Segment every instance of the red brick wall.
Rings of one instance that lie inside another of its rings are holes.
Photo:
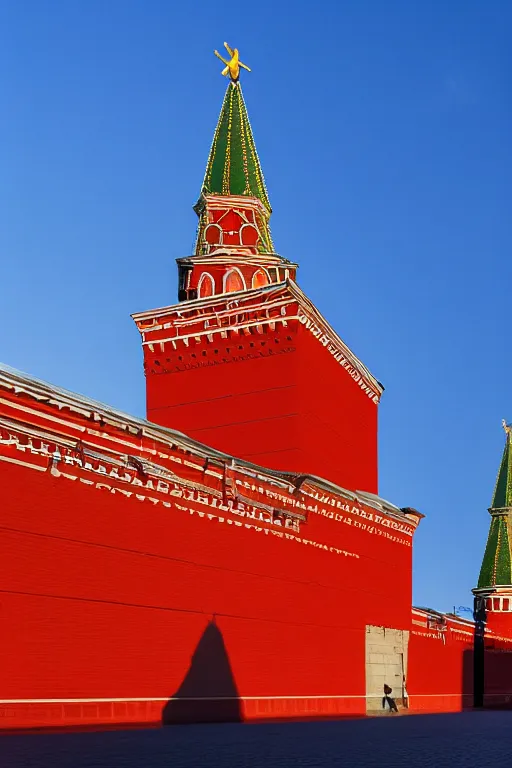
[[[473,706],[474,676],[474,629],[471,622],[464,626],[461,634],[461,626],[447,617],[447,630],[441,633],[414,624],[410,638],[407,686],[413,709],[425,711],[459,711]],[[487,632],[485,639],[485,650],[483,658],[484,707],[510,706],[512,702],[512,636],[508,640],[505,633],[500,637]],[[494,628],[491,620],[496,617],[489,615],[489,627]]]
[[[189,695],[227,695],[234,690],[243,718],[365,711],[365,624],[407,627],[410,613],[411,549],[361,528],[312,514],[300,534],[360,555],[356,558],[339,555],[253,530],[220,523],[190,512],[125,498],[72,480],[0,462],[2,501],[0,512],[1,567],[0,574],[0,618],[2,699],[33,701],[0,706],[0,727],[160,719],[168,698],[180,690]],[[37,699],[123,699],[148,698],[150,702],[33,702]],[[224,678],[214,684],[205,680],[205,653],[209,669],[222,669]],[[195,652],[194,670],[188,673]]]
[[[323,345],[304,327],[300,326],[298,333],[298,382],[300,409],[300,436],[301,464],[303,471],[328,479],[348,489],[378,492],[378,455],[377,451],[378,407],[340,365]]]
[[[377,492],[377,407],[320,342],[307,330],[295,321],[286,328],[266,333],[220,340],[209,346],[182,348],[180,365],[189,369],[178,372],[147,375],[147,418],[153,422],[174,428],[217,449],[271,468],[321,476],[346,488]]]
[[[458,711],[473,706],[473,636],[463,636],[453,633],[450,628],[440,634],[424,628],[413,626],[409,643],[407,686],[411,708],[417,711],[434,712]]]

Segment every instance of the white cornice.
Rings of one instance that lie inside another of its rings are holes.
[[[313,334],[370,398],[377,404],[384,389],[381,383],[373,376],[365,365],[357,358],[315,306],[294,281],[288,280],[281,283],[267,285],[261,288],[211,296],[131,315],[137,325],[171,315],[176,315],[180,320],[180,324],[185,324],[189,318],[191,322],[197,318],[199,312],[206,318],[208,312],[221,313],[236,307],[240,312],[244,310],[253,298],[262,298],[262,309],[266,309],[275,296],[287,296],[297,302],[298,310],[296,315],[283,317],[284,320],[296,319]],[[211,333],[229,331],[229,325],[221,328],[208,330]],[[154,327],[139,327],[140,332],[149,333]],[[189,337],[198,335],[191,331]],[[263,322],[274,321],[270,319]]]
[[[234,263],[258,267],[263,265],[279,267],[285,269],[298,269],[298,264],[290,261],[276,254],[253,254],[241,253],[241,246],[233,246],[233,251],[224,246],[220,246],[215,252],[207,254],[203,254],[177,258],[176,262],[181,265],[186,264],[193,266],[196,264],[203,265],[228,265]]]
[[[211,210],[221,210],[232,209],[237,207],[244,208],[248,208],[259,211],[267,220],[270,216],[271,212],[258,197],[253,196],[235,195],[219,195],[203,193],[200,199],[204,207],[208,207]]]

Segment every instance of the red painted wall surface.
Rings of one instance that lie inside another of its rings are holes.
[[[348,558],[246,529],[225,525],[179,510],[130,499],[42,472],[1,462],[0,546],[2,551],[0,614],[2,701],[0,705],[0,728],[82,723],[176,720],[198,715],[197,704],[166,704],[170,696],[228,697],[221,702],[208,702],[208,717],[235,706],[241,718],[365,712],[365,624],[408,627],[410,618],[411,548],[318,515],[310,514],[306,535],[360,555]],[[220,670],[214,680],[208,680],[212,669]],[[126,701],[137,697],[148,701]]]
[[[235,340],[227,339],[208,352],[209,365],[201,357],[205,348],[195,350],[193,345],[180,351],[180,364],[190,369],[171,373],[147,374],[147,418],[153,422],[174,428],[217,449],[271,468],[320,476],[349,489],[377,492],[377,406],[361,389],[321,343],[296,320],[287,328]]]
[[[434,712],[460,711],[473,705],[473,639],[471,635],[463,636],[453,632],[448,628],[445,632],[439,633],[414,626],[410,636],[409,647],[407,686],[411,708],[417,711]]]
[[[299,351],[297,384],[299,392],[300,412],[300,446],[303,471],[328,479],[348,489],[361,490],[378,493],[378,407],[362,390],[321,343],[301,324],[297,335],[297,346]]]
[[[225,340],[209,352],[210,365],[198,367],[193,346],[181,352],[184,366],[190,365],[190,369],[172,373],[147,375],[147,416],[150,421],[180,430],[212,447],[261,464],[261,456],[273,456],[273,463],[267,465],[280,469],[293,469],[281,455],[296,451],[298,422],[297,377],[297,349],[292,334],[281,331],[262,337],[243,337],[238,341]]]
[[[486,611],[486,626],[492,633],[498,637],[512,637],[512,613],[500,612]]]
[[[468,621],[463,627],[450,617],[446,617],[447,629],[440,633],[426,627],[418,627],[418,615],[413,614],[413,628],[410,636],[407,687],[412,708],[417,711],[434,712],[458,711],[472,707],[474,702],[474,625]],[[484,707],[512,706],[512,634],[505,615],[499,616],[502,636],[493,635],[493,622],[497,615],[488,614],[488,626],[486,630],[485,647],[483,658]]]

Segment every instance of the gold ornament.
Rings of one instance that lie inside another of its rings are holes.
[[[231,49],[229,45],[224,41],[224,46],[231,57],[229,61],[223,58],[219,52],[215,49],[214,54],[226,65],[221,74],[228,77],[228,74],[233,82],[237,82],[240,75],[240,67],[241,67],[250,72],[250,68],[239,60],[239,53],[238,49]]]

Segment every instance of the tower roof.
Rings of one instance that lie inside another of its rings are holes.
[[[492,517],[485,551],[478,583],[478,588],[493,587],[497,585],[512,585],[511,518],[512,510],[512,428],[504,423],[506,434],[506,441],[494,490],[490,511]]]
[[[271,208],[242,92],[239,81],[231,80],[228,85],[212,143],[201,193],[226,196],[237,195],[257,197],[271,213]]]
[[[511,446],[512,438],[512,428],[504,423],[504,427],[506,432],[506,441],[499,470],[496,482],[491,505],[491,509],[499,509],[512,507],[512,450]]]

